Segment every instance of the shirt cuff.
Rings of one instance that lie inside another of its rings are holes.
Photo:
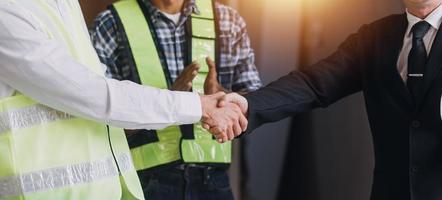
[[[202,109],[201,100],[199,94],[195,92],[196,93],[186,92],[176,92],[177,96],[176,97],[177,102],[174,102],[175,108],[176,117],[176,121],[180,124],[192,124],[196,123],[200,121],[202,117]]]

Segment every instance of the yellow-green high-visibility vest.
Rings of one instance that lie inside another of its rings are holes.
[[[136,137],[136,145],[131,145],[131,151],[136,170],[147,170],[179,163],[207,164],[216,165],[228,165],[231,161],[231,143],[220,144],[216,142],[212,135],[202,128],[201,124],[195,124],[192,126],[174,126],[154,132],[145,130],[138,133]],[[143,10],[145,5],[141,5],[135,0],[121,0],[113,4],[111,9],[118,18],[116,19],[127,38],[129,52],[128,55],[132,55],[133,62],[137,70],[140,81],[142,84],[164,89],[168,88],[166,76],[168,72],[163,69],[154,39],[149,26],[149,17],[144,15]],[[216,27],[214,11],[214,1],[210,0],[196,0],[196,4],[200,12],[199,14],[192,14],[190,23],[192,31],[191,46],[191,54],[192,60],[197,60],[201,65],[199,73],[193,82],[193,90],[203,94],[204,90],[204,82],[208,72],[208,67],[205,61],[206,57],[216,58],[215,54],[216,38]]]
[[[43,105],[17,92],[14,96],[0,99],[0,199],[13,200],[43,200],[54,199],[95,200],[144,199],[140,183],[134,167],[125,135],[122,129],[113,128],[99,123],[70,115]],[[70,10],[73,24],[64,24],[57,11],[44,0],[17,0],[10,3],[17,3],[38,21],[48,39],[57,41],[68,49],[72,56],[77,61],[97,73],[103,75],[104,73],[98,58],[91,44],[79,5],[77,0],[65,0]]]

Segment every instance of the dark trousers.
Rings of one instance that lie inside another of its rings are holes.
[[[165,170],[155,173],[140,175],[140,179],[146,200],[233,200],[234,198],[231,190],[228,176],[226,170],[207,168],[184,166],[186,167],[174,168]]]

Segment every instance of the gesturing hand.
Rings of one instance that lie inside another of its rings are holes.
[[[217,79],[217,74],[215,62],[208,57],[206,58],[206,62],[209,68],[209,71],[207,76],[205,80],[204,87],[204,93],[207,95],[214,94],[218,92],[222,92],[222,91],[226,92],[226,91],[219,83]]]
[[[247,129],[248,122],[243,113],[241,108],[237,104],[228,102],[230,99],[226,97],[225,93],[220,92],[213,95],[201,96],[201,99],[203,111],[203,115],[202,120],[203,126],[211,132],[220,143],[225,142],[229,140],[233,140],[237,136]],[[219,107],[220,101],[224,102],[222,107]]]
[[[193,79],[197,76],[200,68],[200,65],[196,62],[194,62],[189,65],[190,66],[185,67],[185,68],[178,77],[173,84],[171,89],[174,91],[189,91],[192,87],[192,83]]]

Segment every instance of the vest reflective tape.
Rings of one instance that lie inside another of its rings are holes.
[[[105,178],[118,176],[118,172],[113,157],[110,157],[105,159],[92,162],[53,168],[34,172],[26,173],[18,176],[8,177],[0,179],[0,198],[5,198],[24,194],[57,189],[59,188],[68,187],[100,180]],[[119,163],[125,163],[119,167],[122,172],[123,172],[133,169],[132,166],[130,156],[129,154],[122,154],[118,156]]]
[[[74,117],[69,114],[55,110],[40,104],[34,104],[34,105],[27,107],[15,110],[11,110],[6,112],[0,113],[0,134],[3,134],[11,130],[31,127],[35,125],[52,122],[54,121],[61,120],[70,119]]]
[[[228,164],[231,160],[231,143],[219,144],[213,139],[212,135],[204,130],[199,123],[193,126],[194,139],[183,139],[181,132],[180,127],[174,126],[161,130],[157,131],[159,141],[135,147],[131,151],[136,170],[143,170],[166,164],[182,161],[186,163],[211,163]],[[148,22],[143,13],[142,9],[136,0],[121,0],[113,4],[113,10],[118,17],[118,21],[126,34],[130,52],[128,54],[133,56],[133,60],[142,84],[164,89],[168,88],[166,80],[166,72],[164,72]],[[197,60],[200,65],[199,73],[195,78],[193,82],[193,90],[203,94],[204,82],[208,72],[208,67],[205,60],[208,56],[215,60],[215,47],[216,35],[212,0],[196,0],[197,6],[201,14],[192,14],[191,18],[192,26],[192,60]]]

